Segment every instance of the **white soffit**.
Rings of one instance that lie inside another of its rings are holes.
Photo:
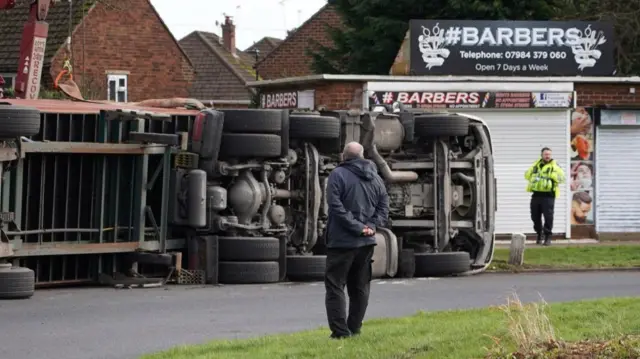
[[[369,91],[392,91],[406,92],[415,91],[419,92],[424,91],[496,91],[519,92],[569,92],[574,91],[574,83],[570,82],[397,82],[368,82],[366,89]]]

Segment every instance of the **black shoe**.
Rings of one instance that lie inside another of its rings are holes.
[[[545,235],[544,246],[550,246],[551,244],[551,236],[549,235]]]
[[[543,244],[543,241],[542,236],[543,235],[539,234],[537,236],[536,244],[539,245]]]
[[[331,339],[344,339],[348,338],[352,336],[351,334],[343,335],[345,334],[340,335],[332,334],[330,336]]]

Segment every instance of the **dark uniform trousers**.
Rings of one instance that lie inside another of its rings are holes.
[[[325,282],[326,292],[325,302],[329,326],[333,337],[344,337],[359,333],[361,328],[368,304],[370,291],[370,284],[372,276],[372,258],[375,244],[356,248],[328,248],[327,252]],[[348,318],[346,311],[346,300],[344,290],[346,284],[349,300],[349,307]]]
[[[543,235],[550,237],[552,234],[554,214],[555,198],[555,192],[533,192],[531,199],[530,206],[531,218],[533,222],[534,230],[538,235]],[[542,222],[542,216],[544,219],[544,226]]]

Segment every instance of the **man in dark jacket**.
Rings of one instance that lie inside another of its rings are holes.
[[[326,193],[329,208],[327,230],[327,254],[325,279],[327,315],[332,338],[342,338],[359,334],[368,304],[372,271],[371,265],[374,249],[376,228],[385,225],[388,214],[388,195],[383,181],[378,174],[375,166],[371,161],[364,159],[362,146],[356,142],[351,142],[345,146],[343,153],[343,161],[329,176]],[[346,302],[344,290],[346,284],[350,302],[348,318],[346,312]]]

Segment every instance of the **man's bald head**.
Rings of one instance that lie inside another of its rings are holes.
[[[362,145],[357,142],[351,142],[346,144],[343,150],[342,157],[344,161],[358,158],[363,159],[364,157],[364,150]]]

